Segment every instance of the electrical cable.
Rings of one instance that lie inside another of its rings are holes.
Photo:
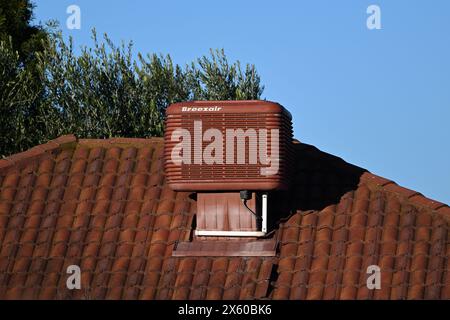
[[[254,215],[256,219],[260,220],[263,218],[258,215],[252,210],[248,207],[247,203],[247,199],[241,199],[245,208]]]

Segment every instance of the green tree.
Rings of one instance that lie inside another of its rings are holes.
[[[42,74],[37,62],[37,55],[43,52],[48,39],[47,32],[41,25],[31,25],[33,5],[29,0],[0,0],[0,112],[1,116],[0,123],[0,156],[23,150],[41,141],[35,131],[34,124],[39,117],[39,110],[41,105],[43,89],[42,81]]]
[[[0,111],[4,116],[1,121],[0,155],[6,155],[23,150],[63,134],[72,133],[79,137],[104,138],[116,136],[129,137],[149,137],[162,135],[166,107],[171,103],[188,100],[218,100],[259,99],[263,90],[258,73],[253,65],[247,65],[242,72],[239,61],[229,63],[223,50],[211,50],[210,55],[202,57],[184,67],[174,63],[169,55],[149,54],[145,56],[138,54],[134,60],[131,43],[117,46],[105,35],[103,41],[99,41],[93,30],[93,47],[82,47],[79,54],[74,53],[72,40],[65,41],[59,32],[52,32],[49,28],[47,40],[42,40],[43,50],[35,53],[34,69],[30,70],[21,62],[20,53],[15,49],[11,41],[0,41],[0,73],[3,79],[0,85]]]
[[[247,65],[245,71],[241,71],[240,62],[229,63],[223,50],[211,50],[210,56],[204,56],[184,68],[174,63],[169,55],[165,56],[154,54],[143,56],[139,53],[137,61],[133,60],[132,44],[115,46],[105,34],[103,43],[99,41],[94,29],[92,38],[94,44],[93,48],[83,47],[79,56],[74,54],[72,40],[65,42],[60,34],[52,37],[49,47],[40,58],[41,65],[45,73],[44,80],[46,109],[53,124],[47,126],[48,132],[43,136],[55,136],[65,133],[73,133],[80,137],[102,138],[115,136],[140,137],[161,136],[163,132],[164,109],[171,103],[187,100],[218,100],[259,99],[263,89],[260,83],[260,78],[253,65]],[[53,110],[57,110],[61,118],[56,122]]]
[[[204,56],[193,62],[188,70],[188,75],[194,100],[242,100],[259,99],[262,93],[264,88],[260,83],[260,78],[254,65],[247,64],[244,72],[242,72],[239,60],[232,64],[228,63],[224,50],[214,50],[210,49],[210,56]]]
[[[24,68],[21,62],[18,52],[13,50],[11,41],[0,41],[0,139],[0,155],[6,155],[30,147],[35,141],[28,133],[31,108],[30,106],[34,106],[39,98],[40,91],[36,89],[36,80],[33,74],[29,70]]]
[[[20,62],[27,64],[34,61],[35,53],[43,50],[43,40],[47,39],[47,34],[43,27],[36,25],[32,25],[31,21],[33,17],[32,12],[34,5],[28,0],[0,0],[0,41],[8,41],[11,37],[12,46],[13,50],[18,52]]]

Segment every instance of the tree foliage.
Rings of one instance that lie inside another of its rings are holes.
[[[211,50],[210,54],[202,57],[184,67],[174,63],[169,55],[151,54],[144,56],[139,54],[134,58],[131,43],[117,46],[105,35],[102,41],[98,40],[94,29],[92,36],[93,40],[93,47],[82,47],[80,53],[75,53],[72,39],[65,41],[60,33],[48,29],[48,36],[41,41],[43,49],[35,52],[35,62],[33,71],[26,67],[11,38],[0,41],[0,104],[1,120],[0,155],[6,155],[23,150],[61,135],[71,133],[81,138],[138,137],[162,136],[165,108],[171,103],[188,100],[220,100],[259,99],[263,90],[258,73],[253,65],[248,65],[242,70],[239,61],[229,63],[223,50]]]
[[[0,41],[10,41],[13,49],[18,53],[19,59],[23,64],[32,63],[35,57],[36,52],[42,51],[43,47],[42,40],[46,39],[47,35],[46,31],[41,26],[35,25],[31,25],[32,13],[34,6],[29,0],[0,0]]]
[[[18,52],[13,50],[11,41],[0,41],[0,132],[0,155],[6,154],[22,150],[31,146],[36,142],[30,129],[34,128],[35,114],[36,106],[40,97],[41,88],[35,84],[38,84],[35,75],[29,68],[25,68],[22,63]]]

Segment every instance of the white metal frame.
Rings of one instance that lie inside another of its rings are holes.
[[[264,237],[267,233],[267,209],[268,195],[263,193],[262,198],[262,222],[261,231],[230,231],[208,230],[195,230],[195,235],[200,236],[214,236],[237,237]]]

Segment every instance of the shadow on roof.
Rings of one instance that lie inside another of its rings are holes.
[[[308,211],[312,210],[319,211],[331,205],[339,203],[342,196],[347,193],[357,189],[361,177],[367,170],[348,163],[342,159],[319,150],[315,147],[310,145],[298,142],[294,142],[295,154],[295,175],[293,184],[288,191],[278,191],[271,194],[271,200],[269,200],[269,212],[271,212],[269,224],[274,227],[278,222],[285,220],[298,211]]]

